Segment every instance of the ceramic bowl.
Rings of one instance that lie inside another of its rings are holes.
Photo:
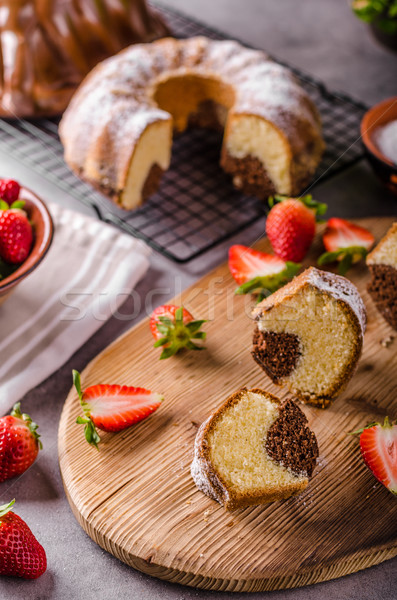
[[[21,186],[20,199],[25,200],[25,205],[24,209],[27,213],[29,219],[33,226],[34,234],[33,246],[27,259],[9,276],[0,281],[0,304],[4,301],[17,285],[31,274],[35,270],[45,257],[50,247],[53,237],[54,228],[51,216],[43,201],[29,189]]]
[[[381,181],[395,194],[397,194],[397,165],[392,162],[388,157],[384,156],[374,142],[373,136],[376,129],[380,126],[397,119],[397,96],[383,101],[376,105],[366,112],[361,121],[361,134],[368,159],[374,171]]]

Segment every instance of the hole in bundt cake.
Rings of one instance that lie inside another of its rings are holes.
[[[156,82],[152,96],[157,106],[172,115],[174,129],[178,132],[184,131],[189,123],[199,126],[219,127],[224,128],[228,110],[233,106],[235,99],[235,93],[231,86],[214,77],[195,75],[170,75],[165,78],[161,78]]]

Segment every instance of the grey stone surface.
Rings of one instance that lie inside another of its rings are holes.
[[[226,594],[206,592],[163,582],[144,575],[128,567],[98,547],[82,530],[72,515],[63,490],[57,459],[57,427],[64,400],[71,385],[71,368],[81,369],[116,337],[144,316],[144,309],[134,321],[127,317],[133,313],[132,301],[127,301],[122,310],[125,319],[110,319],[60,370],[23,398],[23,408],[39,422],[44,448],[35,464],[21,478],[0,484],[0,503],[15,497],[17,501],[16,512],[25,519],[46,549],[48,560],[48,571],[37,582],[4,578],[0,579],[0,598],[6,600],[30,599],[109,600],[120,597],[142,600],[204,600],[219,597],[247,598],[242,594]],[[345,91],[369,104],[397,93],[397,83],[393,73],[396,57],[375,44],[364,26],[353,17],[345,0],[322,1],[308,0],[298,3],[291,0],[168,0],[162,3],[177,8],[271,53],[323,79],[330,87]],[[397,214],[397,200],[377,183],[365,161],[361,161],[354,167],[315,189],[316,198],[329,203],[329,214],[348,217]],[[250,598],[257,599],[267,597],[277,600],[321,600],[326,597],[332,600],[395,600],[397,596],[397,558],[372,568],[340,579],[295,590],[251,594]],[[153,286],[161,290],[156,303],[165,301],[225,259],[229,245],[234,242],[250,244],[264,233],[264,219],[189,265],[180,267],[153,253],[150,272],[137,287],[142,300]],[[79,210],[88,211],[54,186],[5,155],[0,154],[0,174],[18,178],[33,188],[45,198]]]

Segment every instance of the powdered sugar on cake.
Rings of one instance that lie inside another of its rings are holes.
[[[366,311],[364,303],[358,291],[352,282],[346,278],[336,274],[319,270],[313,267],[309,269],[308,276],[309,282],[320,290],[328,293],[333,296],[336,300],[340,300],[348,304],[357,317],[361,328],[362,335],[364,335],[366,327]]]

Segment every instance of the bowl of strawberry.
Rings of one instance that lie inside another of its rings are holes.
[[[39,265],[49,250],[53,236],[53,223],[49,212],[42,200],[30,190],[21,186],[18,182],[8,179],[0,179],[0,304],[4,301],[11,291]]]

